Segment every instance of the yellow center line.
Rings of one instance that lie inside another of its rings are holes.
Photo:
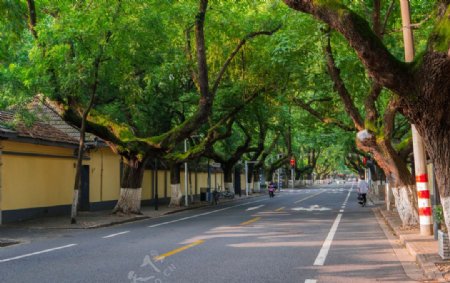
[[[286,207],[281,207],[275,210],[277,212],[281,211]]]
[[[241,225],[243,226],[246,225],[253,223],[259,220],[260,219],[262,218],[260,217],[256,217],[240,224]]]
[[[194,242],[191,242],[193,243],[181,247],[163,254],[155,257],[154,258],[155,261],[160,261],[166,258],[167,257],[171,256],[185,250],[201,244],[205,242],[204,240],[198,240]]]
[[[313,197],[323,193],[325,191],[321,191],[323,192],[320,192],[316,194],[309,196],[294,202],[296,204],[305,200]]]

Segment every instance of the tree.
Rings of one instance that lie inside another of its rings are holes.
[[[332,28],[341,33],[354,50],[372,78],[381,86],[385,87],[394,92],[398,104],[398,108],[411,122],[415,124],[420,134],[425,140],[427,151],[436,167],[436,176],[445,208],[450,206],[450,193],[448,189],[450,172],[448,161],[450,154],[448,150],[450,128],[448,115],[444,114],[450,103],[449,97],[445,94],[450,92],[449,70],[450,66],[448,41],[450,36],[448,32],[450,22],[448,17],[450,12],[448,1],[438,1],[434,10],[433,30],[429,33],[425,50],[419,54],[413,63],[405,63],[395,57],[381,41],[363,18],[338,1],[329,1],[325,3],[314,1],[294,1],[284,0],[286,4],[293,9],[311,14],[316,18],[328,24]],[[445,209],[446,213],[450,214],[450,210]]]

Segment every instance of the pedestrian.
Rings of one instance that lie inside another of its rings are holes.
[[[365,178],[364,176],[360,176],[360,179],[358,183],[358,192],[362,199],[358,202],[363,206],[365,206],[367,201],[366,195],[367,195],[369,188],[369,186],[367,182],[366,183]]]

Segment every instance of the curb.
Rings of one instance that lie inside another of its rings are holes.
[[[393,233],[399,240],[400,244],[405,247],[408,251],[414,258],[419,267],[423,270],[424,276],[429,280],[434,280],[437,282],[448,282],[444,278],[442,273],[438,269],[435,264],[428,259],[426,255],[418,254],[414,248],[411,243],[408,242],[404,235],[399,235],[395,229],[395,224],[391,223],[390,219],[385,216],[384,211],[379,208],[375,208],[380,214],[389,228]]]

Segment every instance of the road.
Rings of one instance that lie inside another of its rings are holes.
[[[322,282],[415,282],[405,272],[403,266],[382,229],[371,207],[360,207],[356,201],[356,192],[352,185],[341,184],[319,188],[285,191],[277,194],[275,198],[263,197],[183,212],[164,217],[93,230],[71,231],[43,231],[27,244],[16,245],[0,249],[0,282],[303,282],[307,283]]]

